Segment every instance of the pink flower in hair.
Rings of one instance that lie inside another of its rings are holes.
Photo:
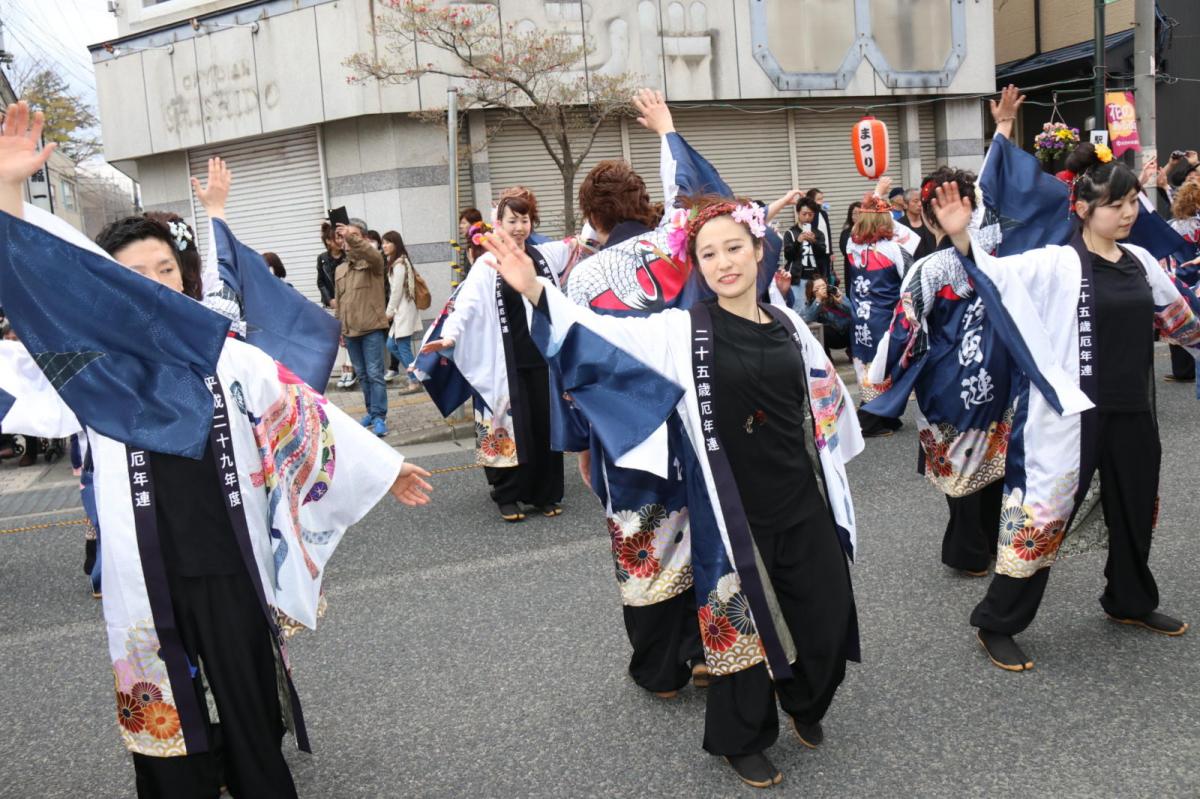
[[[735,221],[747,225],[754,237],[761,238],[765,236],[765,213],[763,208],[756,204],[743,204],[735,207],[731,215]]]

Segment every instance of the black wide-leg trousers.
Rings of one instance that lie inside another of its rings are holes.
[[[516,369],[521,402],[513,407],[514,425],[523,425],[522,429],[530,431],[530,446],[518,452],[521,462],[518,466],[505,468],[485,467],[484,471],[491,488],[491,497],[497,505],[524,503],[538,507],[543,507],[561,502],[564,490],[563,459],[562,453],[551,450],[549,379],[547,366]]]
[[[189,663],[204,673],[219,715],[219,724],[206,723],[210,751],[174,757],[133,756],[138,799],[216,799],[223,783],[235,799],[294,799],[298,794],[280,747],[284,732],[272,635],[249,577],[244,571],[237,574],[197,577],[168,576],[172,607]],[[207,715],[207,701],[199,674],[193,683],[201,710]]]
[[[1159,593],[1148,563],[1155,520],[1161,458],[1161,447],[1154,415],[1148,411],[1129,413],[1099,413],[1097,467],[1101,481],[1101,503],[1109,535],[1109,551],[1104,573],[1108,581],[1099,602],[1106,613],[1119,618],[1135,618],[1143,616],[1159,607]],[[1019,579],[1003,575],[995,575],[984,598],[973,611],[970,622],[974,627],[1014,636],[1025,630],[1034,619],[1045,591],[1050,569],[1044,568],[1029,578]]]

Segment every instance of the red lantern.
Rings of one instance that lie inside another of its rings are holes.
[[[857,170],[863,177],[874,180],[880,178],[887,170],[889,145],[887,127],[883,122],[867,115],[852,127],[851,139]]]

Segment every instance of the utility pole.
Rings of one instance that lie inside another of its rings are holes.
[[[451,288],[455,288],[464,276],[458,274],[458,229],[457,225],[458,213],[458,88],[449,87],[447,97],[448,157],[448,192],[450,231],[449,243],[452,247],[453,260],[450,264],[451,270]]]
[[[1141,164],[1145,163],[1157,155],[1156,134],[1156,117],[1155,0],[1135,0],[1134,74],[1134,90],[1138,132],[1141,148]]]
[[[1106,0],[1094,0],[1094,72],[1093,76],[1094,116],[1093,129],[1105,129],[1105,124],[1105,51],[1105,10]]]

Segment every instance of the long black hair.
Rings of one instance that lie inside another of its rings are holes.
[[[392,243],[395,249],[393,255],[387,258],[387,263],[389,267],[401,256],[408,258],[409,256],[402,238],[398,231],[390,230],[383,234],[382,240],[387,241]]]
[[[856,201],[851,203],[850,203],[848,208],[845,222],[843,226],[843,230],[852,228],[854,224],[854,211],[862,206],[862,201]]]

